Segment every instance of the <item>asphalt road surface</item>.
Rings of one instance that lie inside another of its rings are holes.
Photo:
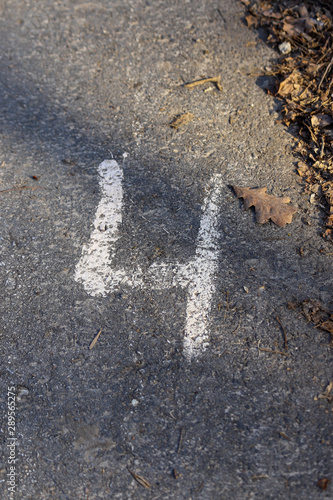
[[[279,121],[280,104],[263,91],[268,82],[260,75],[276,54],[253,32],[244,25],[242,3],[230,0],[180,1],[107,0],[84,2],[77,0],[1,0],[0,5],[1,46],[0,101],[0,229],[2,430],[1,499],[35,499],[327,499],[332,498],[332,398],[319,397],[333,379],[329,335],[306,322],[298,310],[287,309],[288,302],[315,298],[327,306],[332,299],[332,248],[320,237],[321,208],[302,192],[292,152],[295,140]],[[274,223],[256,224],[253,209],[244,212],[244,204],[233,193],[231,186],[264,187],[277,196],[289,196],[297,211],[291,223],[279,229]],[[211,82],[190,89],[184,83],[221,75],[222,92]],[[174,118],[186,114],[187,122],[175,128],[170,126]]]

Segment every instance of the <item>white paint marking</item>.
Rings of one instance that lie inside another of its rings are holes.
[[[184,354],[189,358],[197,356],[203,350],[205,350],[208,344],[209,334],[208,330],[211,305],[215,290],[214,276],[218,269],[219,243],[220,234],[217,230],[221,192],[221,176],[215,175],[212,180],[213,188],[210,198],[206,199],[204,203],[202,220],[196,243],[196,254],[192,274],[188,276],[189,280],[184,345]]]
[[[122,188],[123,172],[115,160],[105,160],[99,165],[98,172],[100,177],[99,180],[102,196],[101,200],[97,208],[93,225],[94,229],[91,235],[89,243],[83,247],[82,256],[76,267],[75,278],[77,281],[83,283],[86,291],[93,296],[105,296],[111,268],[112,252],[115,243],[119,236],[118,228],[122,221],[122,206],[123,192]]]
[[[122,187],[123,173],[117,162],[113,160],[106,160],[99,166],[100,184],[102,196],[96,212],[93,231],[91,235],[89,244],[83,247],[81,258],[76,267],[75,278],[78,282],[82,283],[86,291],[93,296],[103,296],[122,285],[137,288],[149,287],[157,290],[180,286],[188,290],[184,344],[184,355],[189,359],[197,356],[207,347],[209,336],[209,317],[213,296],[215,292],[215,275],[218,269],[219,245],[220,235],[217,228],[220,211],[221,192],[223,183],[220,175],[216,174],[212,178],[210,192],[204,202],[202,210],[203,214],[196,242],[196,253],[194,259],[185,264],[173,263],[152,264],[144,274],[140,267],[129,276],[125,269],[112,269],[112,263],[115,253],[115,245],[120,235],[119,228],[122,221],[122,204],[123,194]]]

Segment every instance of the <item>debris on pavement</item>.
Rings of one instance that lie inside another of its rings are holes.
[[[317,483],[317,485],[320,489],[325,490],[326,490],[328,486],[331,481],[327,478],[324,478],[320,479]]]
[[[270,218],[277,226],[282,227],[288,223],[291,223],[293,214],[298,210],[291,205],[287,205],[290,201],[290,197],[276,197],[266,193],[268,187],[260,188],[244,188],[232,186],[238,198],[244,198],[244,206],[246,210],[252,206],[255,206],[256,216],[256,221],[261,224],[266,223]]]
[[[333,312],[324,307],[320,302],[315,300],[308,299],[302,302],[302,311],[307,320],[314,323],[316,328],[319,328],[328,332],[333,336]]]
[[[102,330],[101,328],[99,331],[92,341],[89,347],[89,350],[93,349],[97,342],[101,334]]]
[[[283,355],[283,356],[287,356],[287,353],[276,350],[269,349],[263,348],[258,347],[258,350],[262,352],[267,352],[267,353]]]
[[[279,51],[280,56],[270,69],[265,69],[265,75],[272,77],[273,84],[266,92],[283,101],[282,116],[283,123],[297,133],[299,141],[294,152],[309,167],[310,175],[302,176],[306,184],[305,191],[311,193],[314,184],[320,188],[315,195],[327,216],[323,232],[324,238],[333,243],[333,49],[331,40],[333,35],[333,3],[325,0],[306,0],[301,3],[288,0],[281,2],[277,0],[266,1],[260,0],[242,0],[247,10],[245,19],[249,28],[264,28],[268,33],[267,42]]]
[[[182,476],[181,475],[177,469],[175,468],[174,467],[172,471],[174,479],[178,479]]]
[[[142,486],[147,489],[150,489],[151,487],[151,485],[146,479],[139,475],[134,472],[128,468],[128,470],[135,480]]]
[[[20,187],[15,187],[2,190],[0,190],[0,193],[2,193],[14,191],[24,190],[29,189],[33,190],[40,189],[47,189],[49,188],[38,186],[18,186]]]
[[[287,351],[288,349],[288,342],[286,333],[285,329],[283,325],[278,317],[275,318],[276,320],[279,324],[282,330],[284,342],[284,347]]]
[[[194,119],[194,115],[191,113],[188,112],[177,116],[176,116],[170,124],[171,127],[177,130],[178,129],[181,127],[186,125]]]
[[[191,89],[197,86],[208,83],[214,83],[216,87],[219,91],[222,91],[221,78],[221,76],[216,76],[218,77],[205,78],[191,82],[188,83],[183,86],[186,88],[187,88]]]
[[[22,397],[27,396],[29,393],[29,389],[27,387],[23,386],[18,386],[17,389],[17,401],[21,401]]]
[[[285,55],[286,54],[290,53],[292,49],[291,46],[290,42],[282,42],[278,47],[280,52]]]
[[[301,307],[302,312],[305,317],[307,321],[313,323],[315,327],[330,333],[332,338],[332,344],[333,342],[333,311],[332,311],[325,307],[318,300],[310,299],[306,299],[301,303],[291,302],[287,304],[289,309],[295,309]]]
[[[324,391],[325,392],[321,393],[317,398],[314,399],[324,399],[328,401],[328,402],[332,402],[333,400],[333,394],[331,394],[331,393],[333,386],[333,382],[331,381],[327,386]]]

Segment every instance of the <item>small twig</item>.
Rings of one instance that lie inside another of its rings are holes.
[[[276,320],[279,324],[281,326],[284,338],[284,347],[287,351],[288,347],[287,342],[287,338],[285,329],[280,320],[278,317],[275,318]]]
[[[268,475],[264,474],[258,474],[260,475],[255,475],[251,477],[251,480],[264,479],[268,479],[269,477]]]
[[[324,155],[324,151],[325,143],[324,137],[322,137],[322,144],[320,152],[319,158],[322,159]]]
[[[300,95],[299,98],[300,101],[302,99],[303,95],[305,95],[308,89],[310,88],[311,84],[311,82],[304,90]]]
[[[324,73],[318,86],[318,90],[320,90],[322,84],[327,74],[331,68],[333,64],[333,56],[331,60],[329,63],[326,68]]]
[[[49,188],[38,186],[23,186],[19,187],[16,187],[8,189],[2,190],[0,190],[0,193],[8,192],[17,190],[32,189],[49,189]]]
[[[227,310],[229,310],[229,293],[228,291],[224,292],[226,293],[226,308],[223,320],[224,322],[227,314]]]
[[[151,487],[151,485],[146,479],[132,471],[132,470],[128,468],[128,470],[135,480],[142,486],[147,489],[150,489]]]
[[[206,78],[202,79],[185,84],[184,87],[189,88],[191,88],[190,89],[203,84],[208,83],[210,82],[215,84],[218,90],[222,91],[221,80],[221,76],[216,76],[218,77]]]
[[[332,48],[327,51],[323,53],[323,54],[320,58],[316,63],[317,67],[319,66],[322,61],[332,50]],[[326,48],[329,41],[329,38],[327,38],[327,39],[324,46],[322,50],[324,51]]]
[[[52,480],[59,490],[60,491],[61,491],[66,499],[70,499],[69,498],[66,493],[61,486],[54,478],[52,474],[48,472],[47,474]]]
[[[279,351],[272,350],[263,348],[258,348],[260,352],[261,351],[275,354],[281,354],[279,355],[287,356],[287,353],[286,353]]]
[[[224,23],[226,23],[226,21],[219,8],[217,8],[217,11]]]
[[[241,322],[241,317],[239,317],[239,320],[238,325],[234,331],[232,332],[231,333],[231,334],[235,334],[238,330],[240,326]]]
[[[179,454],[182,444],[185,432],[185,430],[183,426],[181,429],[179,441],[178,445],[177,454]]]
[[[309,131],[312,139],[317,146],[318,148],[319,146],[319,145],[317,141],[317,137],[314,134],[311,128],[312,127],[310,127],[304,122],[303,121],[303,125],[305,125]]]
[[[101,328],[91,343],[89,347],[89,350],[93,349],[93,348],[96,344],[100,335],[101,335],[102,330]]]
[[[327,93],[328,94],[330,94],[330,92],[333,82],[333,77],[332,77],[328,86]]]

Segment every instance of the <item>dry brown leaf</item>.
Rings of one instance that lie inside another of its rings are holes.
[[[233,186],[233,188],[238,198],[244,198],[244,204],[245,210],[255,205],[256,215],[256,221],[261,224],[267,222],[270,218],[278,227],[283,227],[286,223],[291,223],[293,214],[298,210],[291,205],[287,205],[290,201],[289,197],[276,197],[266,193],[267,188],[244,188]]]
[[[295,93],[295,89],[297,91],[301,88],[300,83],[302,83],[302,76],[300,72],[296,70],[294,70],[286,79],[281,82],[279,87],[278,94],[282,97],[287,97]]]
[[[304,162],[300,161],[299,161],[297,165],[297,171],[300,176],[303,177],[311,175],[311,170]]]
[[[326,331],[327,331],[333,335],[333,322],[331,319],[320,324],[320,328]]]
[[[252,15],[248,15],[245,17],[246,23],[247,21],[247,26],[250,27],[254,25],[257,25],[258,21],[256,17]]]
[[[282,28],[284,32],[288,34],[290,36],[295,36],[299,34],[299,32],[292,24],[288,23],[284,23]]]
[[[326,114],[316,114],[311,117],[311,124],[313,127],[317,127],[322,128],[326,127],[332,124],[333,122],[333,118],[330,116]]]
[[[183,114],[178,116],[174,118],[174,119],[170,124],[171,127],[175,129],[177,129],[187,124],[194,119],[194,115],[191,113],[185,113]]]

